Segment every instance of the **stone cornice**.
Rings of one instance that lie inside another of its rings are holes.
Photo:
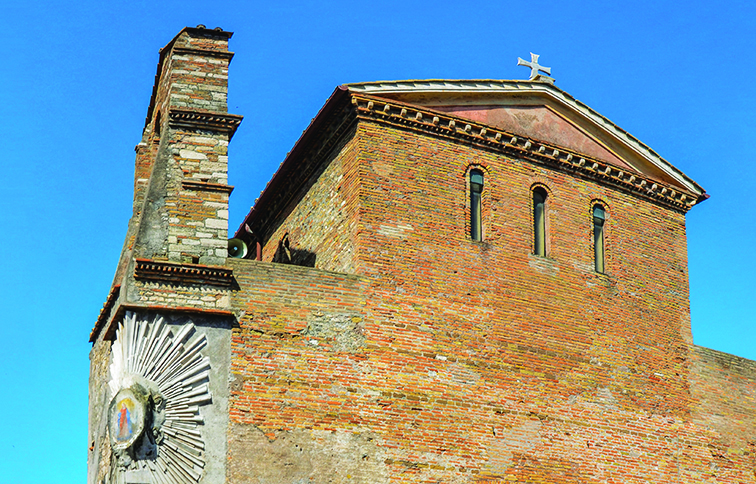
[[[187,32],[195,36],[201,37],[221,39],[228,39],[233,36],[233,32],[226,31],[219,27],[212,28],[208,28],[203,25],[199,25],[195,27],[184,27],[180,33],[176,35],[177,39],[182,32]]]
[[[228,133],[230,140],[243,119],[243,116],[224,113],[209,112],[201,111],[176,109],[172,107],[168,114],[169,119],[168,122],[170,127],[175,128],[186,128],[196,130],[205,130]]]
[[[138,281],[160,283],[168,283],[178,285],[189,285],[214,286],[222,288],[231,288],[234,282],[232,269],[224,267],[193,264],[185,264],[144,259],[135,259],[134,278]]]
[[[434,136],[461,141],[573,174],[610,186],[684,213],[697,203],[697,195],[685,192],[639,174],[625,171],[604,161],[583,155],[575,151],[511,133],[449,114],[398,102],[370,96],[352,94],[352,104],[356,107],[358,118],[422,132]]]
[[[182,182],[182,187],[189,190],[195,190],[210,191],[223,192],[231,194],[235,186],[214,183],[198,180],[188,179],[184,179]]]
[[[477,96],[489,103],[490,97],[511,94],[518,97],[525,96],[537,96],[549,98],[579,114],[585,119],[610,135],[618,142],[625,145],[652,164],[687,190],[695,197],[703,196],[705,192],[699,185],[645,144],[607,118],[553,84],[539,81],[523,80],[448,80],[432,79],[425,80],[385,81],[347,84],[348,89],[353,93],[373,96],[390,97],[394,95],[406,96],[410,95]],[[397,102],[413,103],[410,99],[405,98]]]
[[[174,47],[171,52],[176,55],[193,55],[207,57],[212,57],[229,60],[233,59],[234,53],[229,51],[223,51],[213,50],[199,49],[183,47]]]

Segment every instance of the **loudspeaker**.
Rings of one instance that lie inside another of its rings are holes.
[[[228,239],[228,253],[229,257],[236,258],[243,258],[247,256],[248,250],[247,245],[240,239],[236,238]]]

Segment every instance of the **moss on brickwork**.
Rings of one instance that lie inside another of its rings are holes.
[[[369,431],[377,444],[365,449],[367,461],[381,463],[356,482],[754,482],[745,440],[727,439],[732,430],[701,417],[700,395],[690,389],[700,365],[690,332],[684,214],[629,193],[490,150],[363,120],[297,195],[295,202],[275,220],[264,258],[270,261],[283,234],[316,253],[316,267],[339,269],[343,275],[302,267],[242,261],[233,263],[240,288],[231,303],[242,315],[233,339],[231,417],[230,472],[242,482],[255,482],[252,461],[260,465],[278,455],[315,451],[311,442],[324,432],[355,437]],[[483,242],[470,241],[467,174],[472,166],[484,170]],[[532,186],[547,188],[547,257],[532,255]],[[599,201],[607,210],[605,275],[594,272],[591,209]],[[321,478],[318,469],[306,463],[270,471],[281,482]],[[355,447],[345,442],[343,451],[329,442],[330,449],[351,460]],[[747,411],[727,410],[727,419],[753,416]],[[239,456],[253,448],[262,453],[249,462]],[[733,386],[733,396],[753,384],[751,380]],[[345,476],[333,474],[334,482],[348,482]],[[339,256],[338,247],[350,253],[349,260]],[[738,431],[754,436],[749,424]]]

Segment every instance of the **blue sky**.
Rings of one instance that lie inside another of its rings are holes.
[[[204,25],[234,31],[230,50],[237,52],[230,69],[229,112],[246,116],[230,146],[231,225],[234,230],[306,125],[339,83],[393,79],[452,78],[526,79],[530,71],[516,65],[517,56],[529,59],[529,52],[538,52],[559,86],[643,141],[703,186],[712,198],[692,210],[687,217],[693,331],[695,343],[756,360],[756,262],[756,208],[747,199],[756,186],[752,160],[756,159],[756,68],[752,43],[756,36],[756,8],[752,2],[613,2],[609,1],[451,2],[291,2],[278,6],[273,2],[134,2],[9,2],[0,3],[2,64],[0,114],[3,131],[0,201],[0,302],[4,309],[0,325],[0,389],[0,481],[18,483],[81,483],[86,477],[89,332],[108,293],[131,212],[134,147],[140,140],[160,49],[184,26]]]

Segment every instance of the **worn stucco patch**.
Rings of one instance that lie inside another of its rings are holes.
[[[384,452],[371,432],[360,432],[298,429],[284,432],[276,432],[267,435],[253,425],[232,424],[230,431],[228,481],[237,484],[280,484],[337,483],[343,482],[373,484],[388,483]]]
[[[320,313],[310,317],[306,328],[303,333],[303,337],[307,338],[309,345],[326,347],[336,352],[356,352],[361,350],[365,345],[364,323],[361,316],[353,313],[333,314],[326,314]]]

